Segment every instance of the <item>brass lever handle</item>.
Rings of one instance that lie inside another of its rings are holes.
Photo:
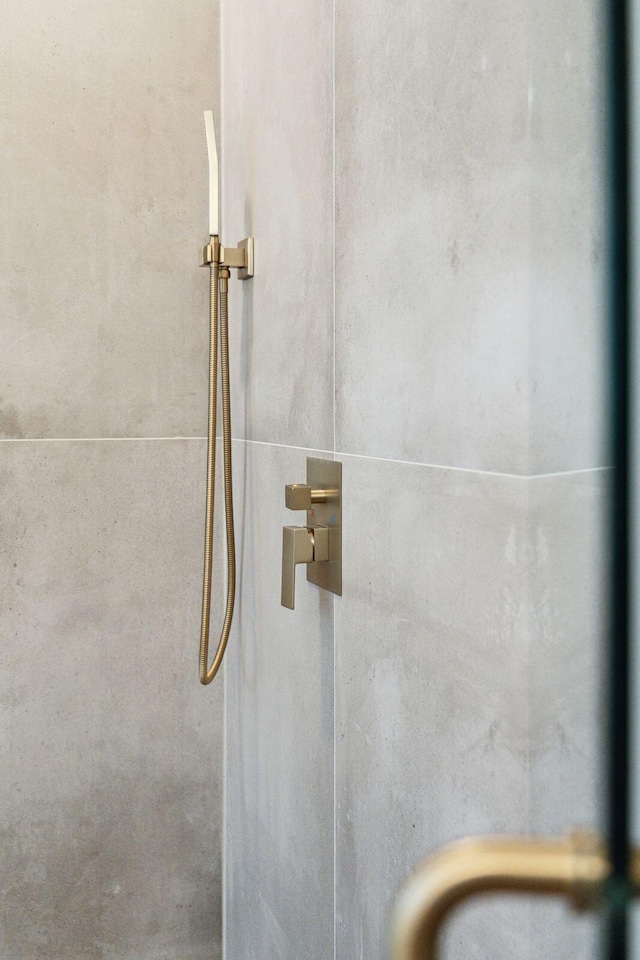
[[[281,605],[294,610],[295,598],[295,568],[297,564],[304,563],[322,562],[329,560],[329,532],[327,527],[311,527],[283,526],[282,566],[281,595]]]
[[[322,489],[320,490],[314,490],[311,486],[304,484],[290,484],[285,486],[285,503],[287,508],[291,510],[310,510],[313,503],[325,503],[327,499],[327,491]]]
[[[439,930],[453,908],[475,895],[493,892],[520,892],[545,895],[564,896],[575,909],[594,909],[600,901],[611,868],[604,845],[596,834],[577,832],[564,838],[550,840],[532,837],[503,837],[469,838],[443,848],[422,862],[400,892],[395,906],[392,936],[392,960],[437,960]],[[632,885],[635,893],[640,892],[640,852],[634,850],[631,861]]]

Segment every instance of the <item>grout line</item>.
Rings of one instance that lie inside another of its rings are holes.
[[[423,462],[381,457],[320,448],[232,437],[233,442],[326,454],[332,458],[341,457],[370,460],[382,463],[391,463],[432,469],[524,480],[532,480],[613,471],[611,466],[592,467],[535,474],[520,474]],[[94,442],[183,441],[206,442],[206,436],[153,436],[151,437],[88,437],[16,438],[0,438],[0,443],[73,443]]]
[[[581,474],[608,472],[612,472],[614,468],[611,466],[600,466],[602,467],[579,468],[571,470],[559,471],[545,473],[533,474],[524,476],[524,479],[528,479],[532,480],[558,477],[565,476],[571,476]]]
[[[332,94],[332,246],[333,262],[332,266],[333,296],[333,386],[332,394],[333,406],[333,438],[334,460],[337,441],[337,407],[336,338],[337,324],[336,301],[337,278],[336,269],[336,243],[337,229],[336,206],[336,0],[332,2],[332,61],[331,72]],[[333,960],[337,960],[338,950],[338,926],[337,922],[338,908],[338,863],[337,770],[337,654],[336,605],[334,596],[332,605],[333,675],[333,806],[332,814],[333,828]]]
[[[228,908],[227,904],[228,832],[227,808],[228,802],[228,731],[227,716],[228,694],[228,672],[225,664],[223,671],[222,714],[222,813],[220,828],[221,880],[221,902],[220,906],[221,922],[221,960],[225,960],[228,955]],[[218,10],[218,69],[219,83],[218,94],[220,153],[219,161],[220,173],[219,203],[220,207],[220,229],[224,228],[226,217],[226,165],[224,161],[225,123],[225,108],[224,86],[225,65],[223,51],[223,38],[225,34],[225,1],[221,0]]]
[[[306,451],[313,453],[323,453],[333,457],[334,451],[322,448],[302,446],[263,441],[254,440],[243,438],[232,437],[232,441],[263,446],[272,447],[295,450]]]
[[[154,436],[152,437],[53,437],[49,438],[45,437],[31,438],[0,438],[0,443],[4,442],[9,443],[54,443],[77,442],[122,442],[151,441],[199,441],[206,440],[206,437],[194,436],[189,437],[185,436]]]
[[[333,329],[333,448],[335,452],[337,441],[337,398],[336,357],[336,332],[337,328],[336,307],[336,291],[337,287],[336,274],[336,144],[336,2],[333,0],[332,19],[332,73],[331,77],[332,85],[332,257]]]
[[[407,465],[416,466],[432,469],[452,471],[515,479],[530,480],[561,476],[569,476],[577,474],[608,471],[612,469],[608,466],[584,468],[562,471],[534,474],[519,474],[473,468],[458,467],[453,465],[437,464],[415,461],[409,461],[336,451],[336,456],[341,456]]]
[[[612,470],[611,466],[594,467],[528,475],[461,467],[450,465],[428,463],[419,461],[409,461],[392,458],[378,457],[343,451],[334,451],[312,447],[302,446],[241,438],[233,438],[234,442],[244,443],[293,450],[308,451],[314,453],[325,453],[329,456],[371,460],[383,463],[391,463],[440,470],[476,474],[522,480],[542,479],[560,476],[570,476],[578,474],[605,472]]]

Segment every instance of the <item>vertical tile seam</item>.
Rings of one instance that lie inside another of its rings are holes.
[[[337,440],[336,392],[337,388],[336,369],[336,335],[337,327],[336,304],[336,91],[336,0],[332,0],[332,34],[331,38],[332,48],[331,63],[332,107],[332,272],[333,316],[333,385],[332,396],[333,430],[333,455],[336,460]],[[333,858],[333,957],[337,960],[337,911],[338,879],[337,875],[338,861],[337,787],[337,640],[336,617],[336,598],[332,603],[333,676]]]
[[[227,815],[228,793],[227,777],[228,773],[228,730],[227,715],[228,693],[228,672],[225,665],[223,672],[222,722],[222,819],[220,832],[221,842],[221,958],[225,960],[228,954],[227,943],[228,912],[227,907],[227,842]],[[220,159],[224,160],[224,60],[223,51],[224,21],[224,0],[220,0],[218,8],[218,40],[219,104]],[[223,220],[225,213],[225,198],[224,181],[225,163],[221,162],[221,212]]]
[[[333,451],[337,450],[337,431],[336,398],[337,381],[336,376],[336,333],[337,329],[336,312],[336,166],[336,0],[332,1],[332,50],[331,73],[332,97],[332,286],[333,308],[333,410]]]
[[[533,281],[532,260],[533,248],[532,225],[533,221],[532,124],[531,100],[529,100],[526,134],[527,144],[526,152],[528,237],[527,242],[527,265],[528,269],[527,288],[525,342],[525,399],[524,426],[526,433],[526,465],[527,476],[524,489],[525,513],[525,540],[526,548],[524,593],[526,608],[526,652],[525,659],[527,680],[525,709],[528,746],[525,793],[527,830],[531,835],[533,828],[534,767],[535,755],[531,726],[533,713],[533,635],[534,621],[532,607],[535,594],[533,581],[536,573],[530,547],[533,527],[532,518],[531,476],[533,463],[533,425],[534,421],[533,402],[532,312],[533,296],[532,285]],[[526,919],[527,929],[528,956],[536,951],[530,947],[535,941],[533,927],[533,910],[530,904]],[[527,45],[527,75],[529,96],[533,86],[533,71],[532,44],[530,40]],[[532,29],[532,8],[530,3],[527,9],[530,32]]]
[[[531,480],[536,478],[528,478],[524,489],[525,509],[525,543],[528,549],[526,554],[525,599],[527,613],[526,620],[526,674],[530,679],[533,675],[533,663],[534,659],[533,642],[534,623],[533,606],[535,600],[534,579],[537,575],[533,552],[531,548],[533,532],[532,511]],[[527,826],[529,834],[535,832],[533,820],[534,774],[535,754],[532,735],[533,695],[532,683],[530,681],[527,685],[526,720],[526,728],[528,732],[529,748],[526,789],[527,817]]]

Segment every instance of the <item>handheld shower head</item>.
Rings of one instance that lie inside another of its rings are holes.
[[[219,236],[219,165],[213,111],[204,111],[204,119],[209,168],[209,236]]]
[[[246,238],[236,247],[224,247],[219,241],[219,165],[213,111],[204,111],[204,118],[209,171],[209,241],[201,250],[201,265],[209,268],[210,287],[209,308],[209,386],[204,560],[199,660],[201,684],[209,684],[216,675],[222,663],[230,633],[234,608],[236,587],[236,564],[232,485],[232,460],[229,361],[228,282],[231,267],[238,269],[238,277],[243,280],[253,276],[253,238]],[[209,666],[209,643],[213,553],[217,397],[218,342],[220,347],[224,476],[224,492],[227,564],[227,598],[223,624],[213,661]]]

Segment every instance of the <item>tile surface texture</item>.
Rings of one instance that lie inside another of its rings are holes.
[[[220,954],[220,852],[222,684],[203,689],[196,679],[202,542],[201,511],[204,445],[195,441],[0,443],[0,510],[4,519],[1,549],[0,708],[3,895],[0,899],[0,955],[28,960],[119,960],[123,958],[209,960]]]
[[[603,815],[605,794],[606,720],[604,697],[606,619],[606,580],[609,557],[606,529],[610,508],[611,472],[606,470],[533,479],[529,485],[529,534],[531,573],[531,622],[529,663],[531,832],[559,836],[576,827],[600,828]],[[561,904],[546,903],[535,904],[531,960],[581,960],[599,956],[598,924],[592,917],[578,918]]]
[[[223,193],[223,241],[231,246],[247,235],[255,236],[256,276],[237,293],[233,283],[230,297],[234,423],[234,437],[326,449],[333,446],[333,352],[332,3],[327,0],[280,0],[267,4],[254,0],[243,0],[242,5],[222,3],[221,61],[224,80],[222,93]]]
[[[526,485],[519,480],[346,457],[344,465],[345,590],[336,607],[336,770],[338,958],[384,958],[387,926],[394,894],[416,863],[437,846],[466,834],[526,830],[529,817],[529,761]],[[455,924],[453,940],[460,945],[446,955],[454,958],[522,955],[527,939],[526,912],[499,905],[472,912]]]
[[[543,4],[544,16],[533,5],[504,1],[459,4],[453,17],[450,5],[409,0],[394,17],[382,0],[363,6],[359,0],[346,0],[336,7],[336,448],[350,453],[521,474],[601,465],[601,238],[602,215],[595,162],[602,137],[597,107],[598,63],[594,50],[594,5]]]
[[[464,833],[531,829],[547,834],[597,820],[599,660],[605,474],[528,479],[479,473],[533,474],[605,464],[602,437],[602,273],[597,34],[594,5],[488,3],[404,3],[393,14],[384,2],[247,1],[221,8],[223,242],[256,237],[256,278],[230,288],[239,592],[226,669],[226,935],[228,960],[331,958],[338,960],[383,960],[388,910],[400,882],[427,851]],[[203,442],[139,441],[0,443],[1,579],[0,713],[4,876],[11,878],[0,904],[0,955],[28,960],[215,960],[219,949],[222,684],[203,690],[195,679],[202,544]],[[199,436],[205,427],[207,276],[195,266],[206,226],[206,167],[201,110],[217,105],[216,3],[115,5],[27,0],[4,11],[6,98],[0,166],[7,189],[0,233],[3,329],[0,353],[0,438]],[[279,607],[281,526],[303,521],[283,508],[283,485],[304,479],[306,447],[345,451],[344,597],[335,600],[298,578],[296,611]],[[446,960],[586,960],[594,955],[592,926],[557,909],[506,900],[462,910],[446,934]],[[223,596],[219,535],[213,623],[217,625]],[[385,462],[367,456],[471,468],[470,472]]]
[[[279,2],[267,12],[254,3],[222,10],[224,206],[228,243],[255,234],[257,277],[233,302],[234,428],[241,454],[241,603],[227,672],[227,946],[229,958],[332,956],[337,960],[383,960],[390,907],[400,883],[427,852],[461,835],[499,831],[552,833],[599,822],[599,646],[602,642],[603,508],[608,491],[605,472],[575,472],[607,463],[603,419],[602,165],[596,144],[602,137],[595,4],[460,3],[456,6],[410,0],[393,11],[381,0],[335,3],[333,54],[329,4]],[[344,596],[331,601],[300,582],[295,613],[278,608],[279,527],[295,520],[271,501],[284,483],[303,480],[305,450],[285,447],[322,446],[344,462]],[[595,954],[595,925],[560,909],[506,898],[460,910],[446,935],[446,960],[586,960]],[[335,333],[329,236],[335,226]],[[335,169],[331,162],[331,85],[335,95]],[[335,743],[324,740],[335,704]]]
[[[529,474],[601,466],[610,464],[605,433],[609,428],[608,351],[606,268],[607,226],[605,148],[609,135],[604,121],[605,79],[602,11],[599,2],[574,3],[569,0],[538,0],[530,4],[531,30],[532,98],[530,120],[530,321],[529,366],[530,371]]]
[[[573,826],[598,824],[598,740],[602,718],[598,708],[603,605],[602,516],[606,500],[606,472],[530,481],[353,458],[344,458],[345,590],[336,607],[336,794],[338,958],[385,958],[386,925],[397,888],[419,860],[433,849],[460,836],[495,832],[561,834]],[[457,915],[448,933],[445,956],[453,958],[592,956],[594,926],[552,906],[539,907],[507,901],[481,904]]]
[[[217,103],[217,3],[201,0],[173,3],[144,0],[135,4],[29,0],[12,0],[3,11],[3,84],[12,94],[5,98],[0,127],[3,148],[0,160],[0,178],[5,186],[0,230],[2,326],[0,342],[0,437],[203,436],[206,426],[206,320],[208,284],[196,261],[207,229],[206,159],[202,111]]]
[[[280,561],[283,524],[304,523],[304,515],[295,516],[284,507],[284,485],[305,477],[305,458],[314,452],[238,442],[234,443],[238,527],[239,601],[228,652],[226,692],[227,733],[226,826],[226,951],[228,958],[298,960],[302,957],[333,957],[333,596],[307,583],[304,565],[297,568],[296,610],[280,607]]]

